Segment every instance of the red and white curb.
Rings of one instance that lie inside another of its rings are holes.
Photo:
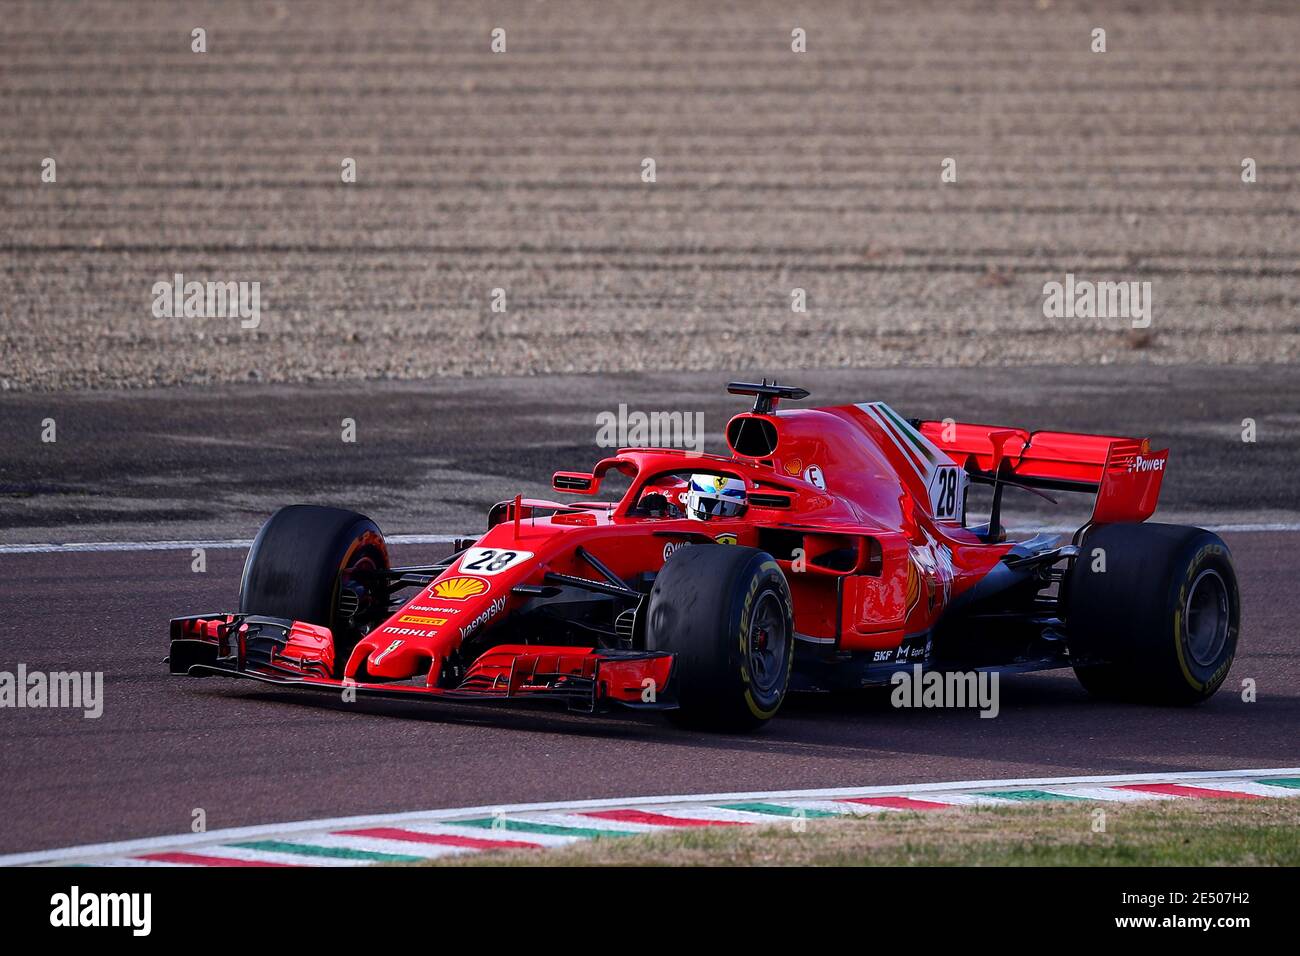
[[[417,862],[446,856],[504,849],[544,849],[589,839],[604,839],[693,827],[773,825],[793,820],[940,810],[964,806],[1014,805],[1045,801],[1243,800],[1300,797],[1300,767],[1256,770],[971,781],[903,786],[755,792],[490,806],[343,818],[241,828],[0,856],[0,866],[41,865],[151,866],[347,866]]]

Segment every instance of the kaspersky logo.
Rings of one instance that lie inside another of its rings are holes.
[[[438,581],[431,585],[428,594],[445,600],[464,601],[487,592],[490,587],[490,583],[482,578],[471,576],[456,576]]]

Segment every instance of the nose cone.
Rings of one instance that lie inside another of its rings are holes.
[[[428,669],[430,657],[428,651],[410,640],[385,634],[369,636],[358,644],[350,658],[347,670],[348,676],[356,678],[359,670],[363,670],[366,677],[401,680],[424,674]]]

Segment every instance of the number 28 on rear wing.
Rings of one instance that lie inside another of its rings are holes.
[[[971,474],[1011,481],[1034,488],[1094,493],[1096,497],[1090,523],[1099,524],[1146,521],[1155,511],[1168,457],[1168,449],[1152,451],[1148,439],[1051,431],[1041,431],[948,421],[921,421],[920,432]]]

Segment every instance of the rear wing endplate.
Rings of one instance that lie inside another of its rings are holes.
[[[1078,433],[1029,430],[947,421],[920,421],[920,432],[969,472],[991,478],[995,475],[1030,487],[1096,494],[1091,523],[1141,522],[1150,517],[1156,507],[1168,457],[1168,449],[1152,451],[1148,439]]]

